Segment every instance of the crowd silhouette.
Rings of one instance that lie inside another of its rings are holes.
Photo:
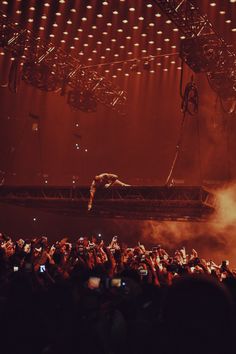
[[[139,243],[132,248],[120,243],[116,235],[107,246],[100,236],[80,237],[72,244],[66,237],[51,245],[46,237],[13,241],[10,237],[0,233],[0,320],[1,353],[80,354],[131,354],[151,353],[170,354],[178,353],[209,354],[230,354],[236,352],[234,343],[236,290],[236,271],[230,268],[229,262],[224,260],[218,265],[212,260],[202,259],[194,249],[188,254],[184,246],[171,255],[160,245],[155,245],[150,249]]]

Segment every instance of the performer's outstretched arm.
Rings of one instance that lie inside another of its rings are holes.
[[[95,181],[93,181],[90,188],[90,198],[88,204],[88,210],[89,212],[92,208],[93,201],[96,190],[96,185]]]

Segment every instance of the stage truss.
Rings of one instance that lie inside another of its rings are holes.
[[[209,20],[206,14],[202,14],[197,5],[197,1],[191,0],[153,0],[157,5],[179,29],[183,33],[185,37],[182,41],[180,55],[186,64],[196,73],[202,72],[206,73],[211,88],[223,99],[236,99],[236,54],[232,46],[228,45],[221,37],[214,28],[213,24]]]
[[[88,213],[87,208],[89,196],[89,187],[62,187],[40,186],[36,187],[30,186],[21,186],[17,187],[5,186],[0,186],[0,203],[4,203],[26,207],[34,208],[51,212],[82,217],[93,217],[119,219],[154,220],[187,221],[204,221],[214,212],[215,204],[215,198],[213,194],[201,187],[151,187],[147,186],[127,187],[115,187],[108,189],[101,189],[96,192],[92,210]]]
[[[58,92],[63,96],[67,94],[67,103],[74,109],[78,109],[87,112],[91,112],[96,111],[98,102],[116,111],[121,114],[125,114],[127,97],[126,92],[116,87],[109,81],[95,71],[89,70],[82,66],[79,60],[66,53],[65,51],[51,43],[44,43],[38,38],[28,29],[23,29],[8,19],[5,13],[0,12],[0,45],[6,52],[11,54],[12,58],[12,63],[9,75],[9,89],[16,93],[19,79],[20,78],[30,85],[45,91]]]

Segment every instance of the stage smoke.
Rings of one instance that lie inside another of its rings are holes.
[[[212,259],[219,262],[224,259],[229,259],[232,266],[236,267],[236,184],[233,184],[217,191],[216,194],[217,204],[215,214],[206,222],[155,222],[147,221],[142,224],[142,233],[141,240],[146,244],[162,244],[164,248],[168,249],[170,253],[180,247],[185,246],[189,252],[194,248],[199,252],[199,256],[203,258]]]

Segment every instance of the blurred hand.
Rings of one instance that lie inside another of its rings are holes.
[[[139,242],[138,241],[138,246],[143,253],[145,253],[145,249],[144,245],[143,245]]]
[[[198,257],[198,254],[196,250],[194,249],[192,249],[192,254],[190,255],[194,258]]]

